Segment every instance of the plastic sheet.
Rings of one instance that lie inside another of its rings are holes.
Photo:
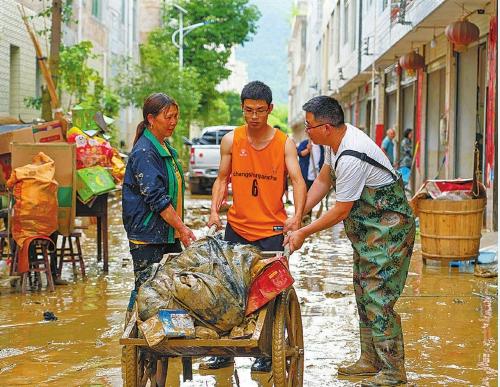
[[[140,287],[137,300],[138,310],[140,319],[144,321],[156,314],[159,309],[185,309],[201,324],[213,329],[220,333],[229,332],[232,328],[241,324],[244,320],[248,291],[251,281],[251,268],[261,257],[259,250],[249,245],[240,245],[232,246],[225,242],[211,237],[207,237],[194,243],[187,249],[179,255],[158,266],[157,270],[153,270],[153,276]]]

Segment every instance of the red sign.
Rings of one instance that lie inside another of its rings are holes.
[[[485,165],[486,169],[485,174],[487,187],[491,187],[495,177],[494,175],[495,159],[495,147],[494,140],[496,123],[495,106],[496,99],[497,53],[497,16],[491,18],[488,40],[488,62],[489,68],[488,91],[486,111],[487,112],[486,125],[486,140]]]

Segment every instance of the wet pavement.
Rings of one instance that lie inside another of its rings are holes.
[[[132,269],[125,232],[122,225],[119,199],[110,202],[110,270],[108,275],[101,274],[101,264],[96,262],[95,225],[86,229],[82,241],[87,269],[87,279],[74,279],[68,267],[62,277],[71,281],[69,286],[58,286],[55,293],[31,291],[24,297],[8,288],[0,288],[0,386],[26,385],[33,386],[121,385],[121,348],[117,341],[121,335],[124,313],[133,284]],[[469,265],[452,268],[422,263],[417,244],[404,294],[395,307],[402,316],[406,351],[406,365],[410,383],[423,386],[438,385],[496,386],[498,374],[498,331],[497,278],[480,278],[473,276]],[[301,251],[291,256],[291,269],[301,304],[305,342],[305,386],[350,386],[360,379],[338,379],[337,370],[341,364],[356,360],[359,353],[356,310],[352,287],[351,247],[340,225],[307,241]],[[233,386],[238,379],[240,386],[272,386],[270,375],[250,375],[251,358],[238,358],[235,371],[232,367],[214,372],[199,371],[195,362],[194,381],[181,384],[179,362],[174,361],[166,384],[170,386]],[[187,200],[187,221],[199,236],[203,235],[210,205],[209,197],[198,197]],[[52,311],[58,320],[44,322],[43,313]]]

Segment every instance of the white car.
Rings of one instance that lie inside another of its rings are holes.
[[[218,174],[220,159],[220,143],[223,136],[236,128],[235,126],[224,126],[219,126],[206,127],[202,131],[201,137],[185,142],[191,147],[190,151],[189,172],[189,188],[192,194],[197,194],[210,193],[213,184]]]

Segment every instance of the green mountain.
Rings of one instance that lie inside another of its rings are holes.
[[[258,31],[251,41],[236,49],[236,58],[246,63],[249,81],[259,80],[269,85],[272,89],[274,102],[278,104],[283,104],[288,102],[289,79],[288,73],[287,54],[287,47],[291,29],[290,22],[292,7],[292,0],[251,0],[250,3],[255,4],[259,9],[262,15],[259,21]]]

